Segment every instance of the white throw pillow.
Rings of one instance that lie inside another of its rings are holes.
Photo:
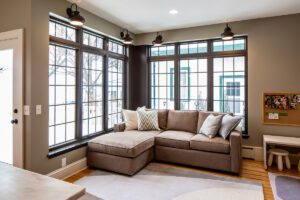
[[[214,116],[213,114],[210,114],[205,120],[199,132],[201,134],[203,134],[210,138],[212,138],[216,136],[220,128],[222,119],[223,116],[221,115]]]
[[[125,131],[133,130],[137,130],[138,128],[137,111],[127,110],[124,109],[122,110],[125,124]]]
[[[161,130],[159,129],[158,118],[158,114],[156,110],[151,110],[147,111],[144,109],[139,109],[137,110],[138,126],[138,130],[140,131],[157,130]]]
[[[219,131],[219,135],[225,139],[229,136],[232,131],[239,125],[242,119],[242,117],[236,116],[234,117],[228,114],[224,116],[222,120],[221,127]]]

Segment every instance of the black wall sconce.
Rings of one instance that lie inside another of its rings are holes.
[[[228,23],[226,23],[226,26],[223,33],[221,35],[222,40],[229,40],[233,39],[234,35],[234,34],[231,30],[231,29],[228,25]]]
[[[161,34],[160,35],[158,31],[157,34],[157,35],[155,39],[155,40],[152,41],[152,44],[155,46],[161,46],[163,43],[163,38]]]
[[[79,11],[77,10],[78,8],[77,9],[77,4],[73,3],[73,5],[72,3],[69,9],[68,7],[66,11],[70,21],[70,25],[71,24],[75,26],[82,26],[85,22],[85,18],[81,16]],[[73,6],[75,6],[75,10],[73,10]]]
[[[129,45],[133,43],[133,40],[129,34],[128,30],[126,29],[120,33],[120,35],[123,40],[124,44],[125,44]]]

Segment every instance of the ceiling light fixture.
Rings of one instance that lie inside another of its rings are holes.
[[[174,15],[178,14],[178,10],[173,9],[168,12],[173,15]]]
[[[157,46],[161,46],[163,44],[163,40],[162,35],[159,34],[159,32],[157,32],[157,36],[156,36],[155,40],[153,40],[152,44],[157,47]]]
[[[72,3],[69,9],[68,7],[66,11],[70,21],[70,25],[71,24],[75,26],[82,26],[85,22],[85,18],[81,16],[79,11],[77,10],[78,8],[77,9],[77,4],[73,3],[73,5]],[[73,12],[73,6],[75,6],[75,10]]]
[[[231,29],[228,25],[228,23],[226,23],[226,26],[223,33],[221,35],[222,40],[229,40],[233,39],[234,35],[234,34],[231,30]]]
[[[133,40],[129,34],[128,30],[126,29],[120,33],[120,35],[123,40],[124,44],[125,44],[129,45],[133,43]]]

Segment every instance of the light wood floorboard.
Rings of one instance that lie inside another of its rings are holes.
[[[274,200],[273,194],[268,176],[268,171],[265,170],[262,162],[252,160],[244,159],[242,162],[242,167],[240,175],[238,176],[215,171],[206,170],[197,168],[191,168],[183,166],[181,166],[173,165],[177,167],[181,168],[199,171],[205,172],[211,174],[221,175],[223,176],[241,179],[248,180],[252,180],[260,182],[262,184],[265,198],[265,200]],[[73,183],[82,178],[96,171],[93,169],[88,168],[64,180],[71,183]],[[282,172],[278,172],[277,168],[274,166],[270,168],[269,167],[269,171],[275,173],[286,175],[296,176],[300,177],[300,174],[297,170],[297,166],[293,166],[291,170],[286,170],[285,168]],[[170,165],[168,164],[162,164],[165,165]]]

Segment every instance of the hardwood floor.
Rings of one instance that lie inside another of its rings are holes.
[[[174,165],[179,168],[183,168],[193,170],[202,171],[207,173],[220,175],[230,177],[242,179],[247,180],[252,180],[261,182],[263,188],[265,199],[266,200],[274,200],[273,194],[269,180],[268,175],[268,171],[265,170],[262,162],[251,160],[244,159],[242,162],[242,167],[240,175],[238,176],[227,174],[220,172],[213,171],[196,168],[192,168]],[[71,183],[72,183],[94,172],[96,170],[92,169],[86,169],[64,180]],[[277,168],[274,166],[269,169],[270,172],[300,177],[300,174],[295,166],[290,170],[288,170],[284,169],[282,172],[278,172]]]

